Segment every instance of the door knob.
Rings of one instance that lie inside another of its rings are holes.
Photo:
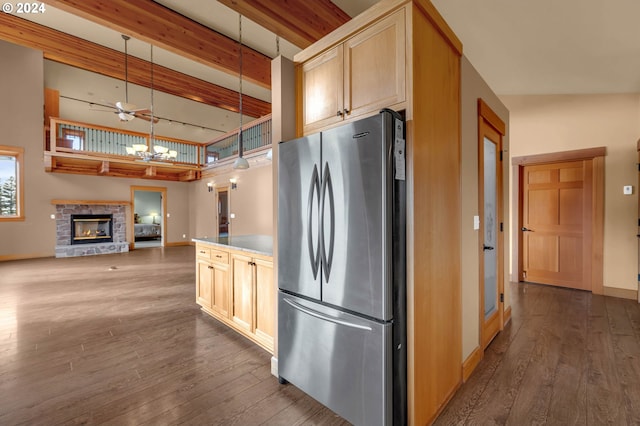
[[[483,250],[485,251],[490,250],[494,250],[494,247],[485,245],[483,243]]]
[[[525,227],[523,227],[522,226],[521,231],[526,232],[532,232],[534,231]]]

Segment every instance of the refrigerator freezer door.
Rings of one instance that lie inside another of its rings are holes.
[[[392,425],[392,412],[391,341],[392,325],[375,322],[346,313],[284,293],[279,292],[278,332],[279,338],[279,375],[299,388],[353,424],[362,425]]]
[[[321,218],[322,256],[328,263],[322,282],[322,301],[361,314],[385,321],[392,319],[392,210],[393,178],[392,147],[393,124],[392,115],[385,113],[323,132],[322,139],[322,172],[321,205],[323,209]]]
[[[319,238],[319,209],[321,186],[320,152],[321,146],[321,137],[320,133],[279,144],[278,176],[279,180],[278,215],[278,237],[279,251],[278,256],[279,288],[319,300],[321,296],[321,250]]]

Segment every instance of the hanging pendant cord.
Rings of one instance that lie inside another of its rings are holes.
[[[240,118],[238,138],[239,140],[239,157],[242,158],[243,154],[242,131],[243,100],[242,97],[242,80],[243,72],[242,37],[242,15],[239,14],[239,116]]]
[[[125,41],[125,103],[129,104],[128,103],[128,51],[127,47],[128,41],[130,37],[126,36],[127,35],[122,35],[122,37]]]
[[[154,135],[154,83],[153,50],[153,45],[150,45],[150,77],[151,99],[151,106],[150,108],[151,112],[150,117],[151,115],[151,144],[155,146]]]

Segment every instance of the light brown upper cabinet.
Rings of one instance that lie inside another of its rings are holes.
[[[299,77],[302,90],[302,134],[308,134],[339,122],[356,118],[384,107],[398,107],[406,100],[405,51],[405,10],[401,9],[365,29],[304,64],[299,69]]]

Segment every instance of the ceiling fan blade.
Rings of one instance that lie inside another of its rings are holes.
[[[111,107],[97,106],[95,106],[91,105],[90,108],[91,111],[108,112],[115,113],[113,112],[117,113],[117,111],[115,111],[112,109],[106,109]]]
[[[145,114],[151,114],[151,110],[147,108],[138,108],[140,109],[127,110],[130,112]]]
[[[149,115],[137,113],[132,114],[137,118],[150,122],[151,121],[151,117]],[[159,121],[159,119],[155,117],[154,116],[153,121],[154,123],[158,123]]]
[[[120,118],[120,121],[130,121],[134,119],[136,117],[132,114],[127,112],[124,112],[122,111],[118,113],[118,117]]]
[[[138,107],[135,105],[130,103],[118,101],[118,102],[115,103],[115,106],[119,109],[125,112],[130,112],[136,109]]]

